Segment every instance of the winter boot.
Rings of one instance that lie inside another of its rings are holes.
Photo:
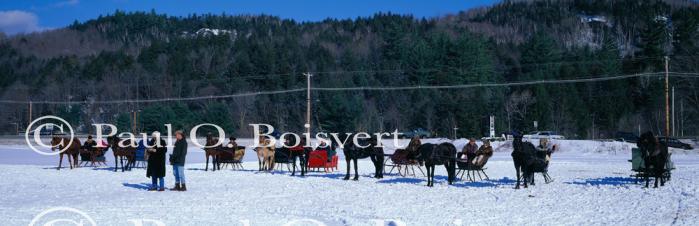
[[[186,191],[187,189],[186,188],[186,184],[183,183],[183,185],[182,183],[179,191]]]
[[[180,191],[181,189],[180,183],[176,183],[174,188],[170,189],[172,191]]]

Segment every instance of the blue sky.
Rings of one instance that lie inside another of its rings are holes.
[[[113,13],[117,9],[128,11],[149,11],[154,8],[158,13],[179,16],[184,16],[194,13],[259,14],[268,14],[301,21],[317,21],[327,18],[355,18],[359,16],[369,16],[379,12],[391,12],[403,14],[411,14],[417,17],[433,17],[475,7],[490,5],[498,1],[494,0],[383,0],[256,0],[213,0],[209,1],[181,0],[78,0],[0,0],[0,31],[8,34],[25,33],[47,29],[63,27],[71,23],[75,20],[82,21]]]

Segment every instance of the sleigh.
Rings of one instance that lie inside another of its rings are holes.
[[[326,151],[310,151],[307,167],[308,166],[309,170],[314,171],[319,171],[322,169],[326,172],[331,172],[338,169],[338,156],[336,155],[332,156],[330,161],[328,161],[328,155]]]
[[[388,173],[392,173],[394,169],[397,169],[398,174],[403,177],[410,176],[416,176],[415,167],[419,170],[424,177],[426,175],[420,166],[418,161],[415,159],[409,159],[407,154],[404,149],[398,149],[392,154],[384,154],[384,157],[387,157],[387,161],[390,160],[391,162],[390,164],[384,163],[385,166],[389,166],[391,167]]]
[[[645,161],[642,155],[641,149],[637,148],[632,148],[632,159],[627,161],[631,162],[633,174],[629,175],[635,179],[635,184],[642,180],[645,176],[653,176],[648,173],[650,171],[645,169]],[[668,155],[668,157],[662,177],[668,182],[671,178],[671,171],[675,169],[674,164],[671,159],[671,155]]]
[[[103,148],[95,148],[91,151],[87,149],[80,149],[80,166],[89,166],[87,165],[93,166],[106,165],[106,161],[105,154],[107,150],[106,146]]]
[[[242,163],[243,158],[245,154],[245,146],[237,146],[234,151],[234,148],[220,148],[216,157],[215,158],[216,164],[219,170],[226,167],[230,165],[232,169],[240,169],[240,170],[244,169]]]
[[[457,178],[461,173],[460,179],[463,180],[464,175],[466,175],[468,181],[474,182],[477,175],[480,181],[484,179],[488,181],[489,177],[485,172],[485,166],[490,157],[484,157],[482,165],[476,165],[471,163],[466,159],[462,159],[463,153],[457,153],[457,170],[456,174]]]
[[[295,164],[292,157],[291,156],[291,151],[289,148],[283,147],[281,148],[276,149],[274,156],[275,167],[276,166],[278,170],[283,170],[285,165],[287,169],[287,170],[291,172],[291,167]]]
[[[143,145],[143,140],[139,142],[139,143],[135,153],[134,164],[134,168],[146,168],[147,166],[148,152],[146,152],[146,148],[144,144]]]

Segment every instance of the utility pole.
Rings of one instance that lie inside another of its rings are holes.
[[[664,57],[665,61],[665,117],[665,135],[668,139],[670,136],[670,110],[669,101],[670,103],[669,96],[669,58],[670,57],[666,56]]]
[[[672,136],[677,136],[676,127],[675,101],[675,88],[673,85],[672,89],[672,93],[671,106],[672,107],[671,114],[672,128],[671,132]]]
[[[132,110],[131,114],[132,122],[132,131],[130,131],[134,134],[136,133],[135,128],[136,130],[136,124],[135,119],[136,121],[135,115],[135,111]]]
[[[137,110],[134,111],[134,134],[138,132],[138,112],[141,111],[137,109]]]
[[[683,101],[681,98],[680,103],[680,108],[679,124],[679,133],[681,137],[684,137],[684,112],[683,105]]]
[[[32,120],[32,101],[29,101],[28,112],[28,121],[27,126],[29,126],[31,124]]]
[[[306,123],[304,126],[306,129],[306,131],[309,135],[310,137],[311,129],[311,78],[312,74],[310,73],[304,73],[305,76],[306,74],[307,80],[307,106],[306,119]]]

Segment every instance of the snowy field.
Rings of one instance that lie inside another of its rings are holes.
[[[133,221],[157,220],[167,225],[282,225],[377,225],[377,220],[385,220],[386,225],[460,225],[480,224],[537,225],[543,224],[584,225],[610,224],[619,225],[695,225],[699,220],[699,201],[698,194],[699,156],[696,149],[691,151],[672,150],[676,168],[672,180],[664,187],[656,189],[645,189],[630,178],[630,148],[635,145],[618,142],[582,141],[557,141],[562,150],[555,152],[549,170],[555,181],[544,185],[542,176],[537,176],[537,185],[526,189],[514,190],[514,170],[510,155],[510,143],[495,143],[496,151],[486,170],[491,179],[476,182],[458,181],[452,186],[446,185],[446,173],[443,167],[438,167],[435,187],[428,188],[424,177],[401,177],[394,172],[379,180],[371,178],[373,167],[368,160],[360,161],[360,172],[362,176],[359,181],[343,181],[345,162],[340,162],[340,171],[329,173],[311,173],[305,177],[291,177],[288,172],[262,173],[255,171],[257,164],[254,152],[247,150],[245,170],[203,171],[203,153],[195,148],[190,149],[186,174],[189,192],[145,192],[149,182],[142,168],[127,172],[112,172],[113,159],[108,159],[109,167],[56,170],[57,156],[41,156],[29,150],[24,144],[0,140],[0,217],[3,221],[0,225],[26,225],[41,212],[54,207],[70,207],[84,212],[99,225],[134,225]],[[45,215],[60,218],[75,216],[67,212]],[[173,186],[174,180],[169,167],[166,185]],[[466,143],[463,139],[454,142],[459,149]],[[241,140],[242,145],[249,145],[249,140]],[[439,142],[443,140],[430,139],[426,142]],[[386,153],[392,152],[392,147],[387,147]]]

